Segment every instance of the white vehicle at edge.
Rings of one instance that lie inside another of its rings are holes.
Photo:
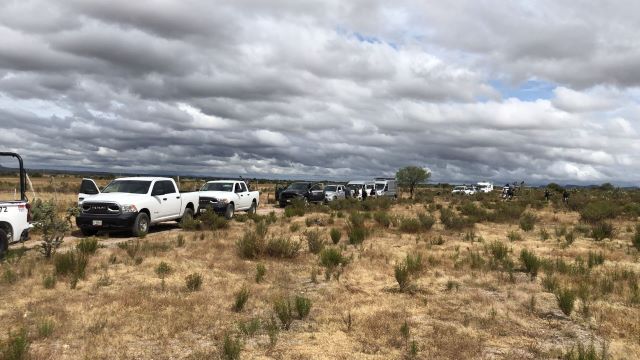
[[[199,192],[179,192],[174,179],[162,177],[130,177],[116,179],[109,183],[101,192],[91,179],[83,179],[78,199],[80,206],[80,213],[76,218],[76,224],[84,236],[91,236],[102,230],[129,230],[136,236],[141,236],[147,233],[150,226],[161,222],[177,220],[181,221],[191,219],[198,209],[199,201]]]
[[[340,184],[328,184],[324,189],[324,198],[325,203],[326,203],[339,199],[345,199],[346,197],[345,186]]]
[[[476,190],[474,187],[470,186],[460,185],[462,186],[455,186],[453,190],[452,189],[452,194],[472,195],[476,194]]]
[[[257,207],[259,206],[260,196],[259,191],[251,191],[244,181],[228,180],[218,180],[214,181],[210,181],[203,185],[200,191],[199,210],[201,214],[208,211],[212,211],[224,215],[227,219],[231,219],[236,211],[245,211],[252,214],[256,212]]]
[[[485,193],[489,193],[493,191],[494,190],[494,186],[493,183],[487,182],[478,182],[477,185],[478,192]]]
[[[0,200],[0,259],[2,259],[7,251],[9,243],[27,240],[29,235],[30,223],[30,205],[25,194],[26,186],[26,173],[23,166],[22,158],[17,153],[4,152],[0,152],[0,156],[5,157],[13,157],[17,159],[19,163],[20,181],[20,200]]]
[[[397,187],[396,180],[392,178],[375,178],[376,192],[376,196],[386,196],[390,197],[397,198]]]

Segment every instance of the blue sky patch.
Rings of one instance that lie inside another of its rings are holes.
[[[549,82],[537,80],[529,80],[516,86],[513,86],[500,80],[490,80],[489,84],[497,90],[499,91],[503,98],[516,98],[525,101],[533,101],[541,99],[549,99],[553,97],[553,92],[557,86],[556,84]]]

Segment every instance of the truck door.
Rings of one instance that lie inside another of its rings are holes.
[[[163,200],[163,204],[166,208],[166,216],[171,217],[179,217],[181,213],[182,209],[182,201],[181,196],[173,182],[169,180],[164,180],[160,182],[162,182],[164,190],[164,195],[163,199],[166,198],[166,201]]]
[[[81,183],[79,192],[78,197],[78,206],[87,198],[100,193],[100,191],[96,183],[92,179],[84,178]]]
[[[322,183],[318,183],[318,184],[313,185],[310,190],[311,195],[309,200],[313,202],[320,202],[324,200],[324,187]]]
[[[245,184],[240,182],[239,182],[235,184],[235,192],[238,197],[237,205],[236,206],[236,210],[244,210],[248,209],[251,203],[251,200]]]

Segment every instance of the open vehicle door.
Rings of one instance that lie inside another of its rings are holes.
[[[100,191],[96,183],[92,179],[84,178],[81,183],[81,184],[78,196],[78,205],[81,205],[85,199],[94,195],[100,194]]]
[[[310,189],[310,196],[309,201],[314,202],[320,202],[324,200],[324,184],[322,183],[318,183],[313,185]]]

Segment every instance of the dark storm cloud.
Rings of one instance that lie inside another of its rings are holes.
[[[392,175],[397,168],[411,163],[431,168],[435,181],[451,181],[527,179],[533,181],[636,181],[640,179],[638,133],[640,72],[635,69],[640,56],[636,22],[630,12],[616,6],[584,1],[578,9],[568,2],[537,1],[532,3],[474,2],[430,2],[326,1],[306,2],[241,0],[212,2],[203,0],[139,2],[123,1],[56,1],[30,0],[1,3],[0,7],[0,144],[22,153],[31,167],[82,168],[119,171],[145,171],[290,177],[341,178]],[[491,85],[497,79],[518,86],[522,81],[533,80],[550,83],[550,93],[522,101]]]

